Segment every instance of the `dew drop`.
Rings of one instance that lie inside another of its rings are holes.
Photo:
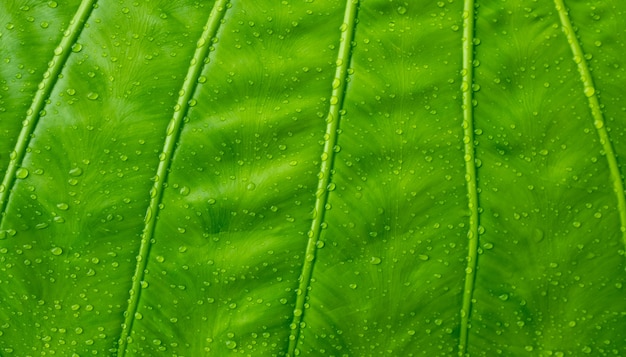
[[[399,6],[397,9],[398,14],[402,15],[406,14],[407,10],[406,7],[402,6]]]
[[[25,168],[21,167],[16,170],[16,177],[19,179],[24,179],[28,177],[29,175],[29,171]]]
[[[91,92],[87,94],[87,98],[91,100],[97,100],[99,98],[99,94],[92,92]]]
[[[50,250],[53,255],[58,256],[62,254],[63,252],[63,250],[59,247],[55,247]]]

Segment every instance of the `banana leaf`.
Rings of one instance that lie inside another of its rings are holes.
[[[0,353],[4,356],[230,356],[613,356],[626,355],[626,113],[626,3],[618,0],[440,0],[321,0],[247,1],[13,0],[0,3]]]

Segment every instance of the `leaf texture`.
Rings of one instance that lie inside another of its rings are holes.
[[[617,0],[599,1],[448,0],[411,2],[382,0],[310,1],[81,1],[15,1],[0,5],[0,175],[0,354],[8,356],[61,355],[169,356],[230,355],[269,356],[527,356],[624,355],[626,322],[626,203],[624,179],[626,148],[625,86],[626,4]]]

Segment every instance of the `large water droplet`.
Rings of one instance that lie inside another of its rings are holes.
[[[21,167],[16,170],[16,177],[19,179],[24,179],[28,177],[29,175],[29,171],[25,168]]]

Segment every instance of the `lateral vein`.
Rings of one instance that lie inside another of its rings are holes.
[[[83,0],[70,23],[69,27],[64,32],[61,41],[54,51],[53,57],[49,63],[48,68],[44,73],[42,81],[39,83],[37,91],[22,123],[22,128],[19,135],[14,149],[10,154],[10,160],[2,182],[0,185],[0,223],[2,222],[7,205],[10,193],[15,180],[17,170],[23,162],[28,144],[41,116],[41,112],[46,104],[52,90],[58,81],[59,76],[69,57],[72,52],[71,47],[76,41],[82,30],[87,19],[90,15],[97,0]]]
[[[469,216],[468,249],[465,272],[465,281],[463,290],[462,307],[460,313],[461,321],[459,347],[458,356],[464,356],[467,350],[473,292],[476,275],[478,239],[478,228],[479,224],[478,205],[477,182],[475,160],[473,107],[473,73],[474,47],[473,43],[474,37],[474,19],[475,15],[474,0],[466,0],[464,4],[463,17],[463,36],[462,40],[463,58],[462,81],[463,114],[464,144],[465,178],[467,185]]]
[[[341,108],[343,103],[347,82],[348,69],[351,55],[351,43],[355,30],[359,0],[347,0],[343,22],[340,28],[341,32],[340,42],[330,100],[329,112],[326,118],[326,131],[324,136],[325,140],[321,160],[320,170],[318,174],[318,183],[311,227],[308,233],[308,239],[302,271],[299,280],[299,286],[297,292],[296,303],[293,313],[287,356],[292,356],[296,355],[297,342],[301,330],[300,326],[303,315],[317,250],[317,246],[321,233],[329,191],[328,186],[331,180],[332,170],[335,157],[335,147],[337,142]]]
[[[615,152],[605,125],[604,116],[594,84],[592,76],[581,45],[576,36],[570,17],[563,0],[555,0],[556,9],[559,15],[563,31],[570,45],[574,60],[577,65],[583,87],[584,95],[588,98],[588,103],[600,141],[608,163],[610,174],[617,200],[620,219],[620,229],[624,246],[626,247],[626,201],[625,190]]]
[[[144,220],[144,227],[141,237],[140,249],[136,258],[137,262],[132,279],[132,285],[129,293],[128,306],[124,314],[124,321],[118,343],[118,357],[123,357],[125,354],[135,318],[141,293],[141,284],[144,277],[157,219],[169,168],[171,163],[184,121],[190,107],[189,102],[197,87],[199,77],[212,47],[212,41],[215,37],[227,8],[228,0],[216,0],[203,31],[197,42],[197,46],[175,105],[173,115],[168,125],[162,152],[159,156],[159,163],[156,174],[153,179],[154,183],[150,191],[150,200]]]

